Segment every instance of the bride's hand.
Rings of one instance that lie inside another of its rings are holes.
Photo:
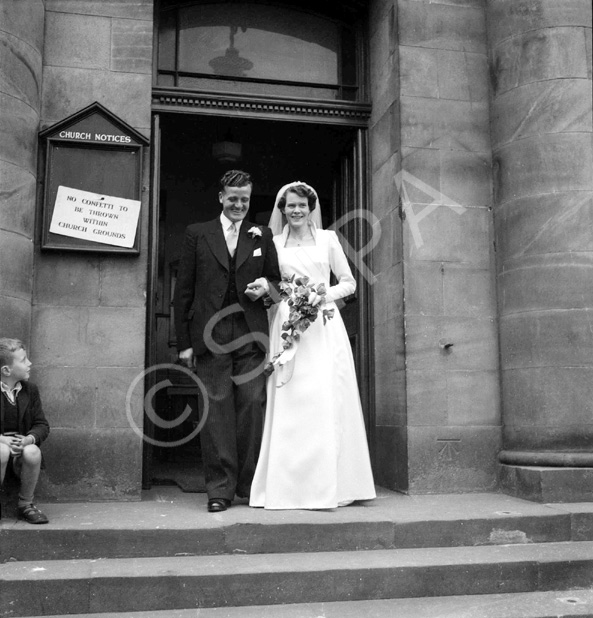
[[[311,293],[308,298],[308,301],[311,306],[314,307],[323,302],[324,302],[324,296],[320,295],[315,292],[311,292]]]

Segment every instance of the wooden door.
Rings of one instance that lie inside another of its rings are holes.
[[[374,418],[373,398],[370,386],[372,374],[372,312],[370,292],[370,254],[366,253],[372,234],[372,228],[367,208],[367,132],[360,129],[355,134],[350,146],[345,150],[337,163],[334,177],[332,203],[333,208],[331,229],[336,231],[347,256],[357,283],[356,293],[345,299],[340,309],[351,342],[367,432],[372,453]]]

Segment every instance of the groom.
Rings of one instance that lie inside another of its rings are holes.
[[[280,280],[277,254],[270,229],[252,224],[245,219],[249,209],[252,186],[251,175],[236,169],[225,173],[220,180],[218,199],[222,207],[221,216],[208,222],[187,226],[174,296],[175,324],[180,362],[196,371],[206,388],[208,396],[208,416],[200,435],[205,473],[209,513],[227,510],[235,496],[248,497],[260,447],[266,396],[265,376],[262,370],[267,346],[268,324],[263,298],[272,284]]]

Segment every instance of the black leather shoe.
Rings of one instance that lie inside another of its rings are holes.
[[[46,515],[33,504],[30,504],[22,507],[18,507],[17,511],[19,519],[22,519],[26,521],[31,524],[45,524],[49,521]]]
[[[231,505],[231,501],[227,499],[221,498],[217,498],[213,499],[208,499],[208,512],[219,512],[227,510]]]

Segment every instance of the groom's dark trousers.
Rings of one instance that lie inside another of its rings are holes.
[[[229,313],[217,321],[212,332],[212,340],[221,348],[219,353],[213,353],[210,349],[196,358],[196,371],[207,390],[209,399],[208,419],[200,433],[208,496],[212,498],[225,498],[231,501],[236,493],[239,497],[248,497],[261,444],[266,398],[266,379],[261,369],[266,355],[253,339],[238,301],[235,277],[235,258],[230,258],[230,271],[229,284],[221,313]],[[236,478],[236,487],[232,484]]]

